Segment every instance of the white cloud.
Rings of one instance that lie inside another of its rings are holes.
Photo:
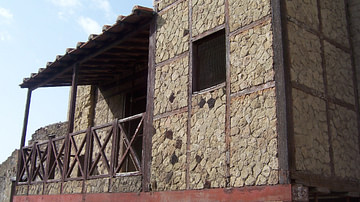
[[[13,18],[13,14],[8,10],[4,8],[1,8],[0,6],[0,23],[6,23],[6,24],[10,23],[10,22]]]
[[[101,28],[99,24],[94,20],[90,18],[81,16],[78,20],[78,22],[80,25],[88,35],[93,34],[99,33],[101,32]]]
[[[2,32],[0,32],[0,41],[7,41],[11,39],[11,36],[8,32],[4,31]]]
[[[1,8],[0,6],[0,16],[6,19],[10,19],[9,20],[13,18],[13,14],[8,10],[4,8]]]
[[[57,6],[66,7],[74,7],[79,6],[81,5],[80,0],[51,0],[52,3]]]
[[[104,11],[108,14],[111,13],[112,10],[110,4],[108,0],[92,0],[94,4],[95,2],[96,6]]]

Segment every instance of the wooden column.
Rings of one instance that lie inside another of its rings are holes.
[[[291,93],[289,65],[288,47],[287,40],[288,42],[286,23],[285,0],[275,0],[271,2],[272,8],[273,41],[274,59],[276,102],[277,125],[278,141],[279,177],[279,184],[289,184],[290,182],[289,170],[291,166],[291,161],[295,160],[291,156],[289,149],[295,147],[289,146],[293,140],[293,136],[292,136],[289,128],[293,128],[292,124],[291,105],[290,107],[291,99]]]
[[[68,132],[66,136],[65,137],[65,152],[63,172],[62,177],[62,181],[64,181],[65,180],[67,176],[68,166],[70,158],[70,150],[71,152],[70,143],[70,135],[73,131],[74,125],[75,110],[76,100],[77,90],[78,70],[78,65],[77,63],[73,65],[72,85],[71,90],[71,91],[68,116]]]
[[[73,68],[72,83],[71,91],[70,104],[68,118],[68,133],[72,133],[73,132],[74,124],[75,111],[76,101],[77,89],[78,71],[78,64],[74,64]]]
[[[28,89],[27,98],[26,102],[24,118],[23,123],[22,137],[21,139],[20,148],[21,150],[23,146],[24,148],[26,138],[26,134],[27,130],[28,121],[30,106],[31,99],[32,89]]]
[[[21,169],[24,165],[23,166],[22,155],[22,148],[23,148],[25,144],[26,136],[28,121],[30,107],[31,99],[32,89],[29,88],[27,93],[27,97],[26,101],[24,117],[23,123],[23,127],[21,140],[20,147],[18,153],[17,173],[17,175],[16,183],[19,181]]]
[[[153,109],[154,97],[155,75],[155,56],[156,34],[156,17],[154,17],[150,24],[149,43],[149,54],[148,67],[147,90],[147,96],[146,113],[144,119],[144,129],[142,148],[142,156],[141,169],[143,177],[142,186],[142,190],[146,192],[149,191],[150,185],[150,174],[152,146],[152,137],[154,133],[153,124]]]

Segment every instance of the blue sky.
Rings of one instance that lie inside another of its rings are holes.
[[[27,1],[19,0],[1,0],[0,5],[0,96],[0,163],[7,159],[13,150],[19,147],[21,135],[27,89],[21,89],[19,85],[24,77],[29,77],[30,73],[37,72],[39,68],[45,67],[48,61],[54,61],[56,55],[64,55],[66,48],[75,47],[78,41],[87,41],[89,34],[100,33],[103,25],[110,25],[114,24],[118,15],[129,15],[134,5],[139,5],[152,8],[153,0],[31,0]],[[69,88],[62,87],[60,88],[42,88],[35,90],[32,94],[29,122],[27,140],[35,130],[46,125],[62,121],[66,121],[68,104]]]

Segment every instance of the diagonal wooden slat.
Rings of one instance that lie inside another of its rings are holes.
[[[119,163],[118,168],[117,166],[116,171],[117,173],[120,169],[129,151],[131,151],[130,154],[134,156],[132,157],[135,159],[137,158],[134,151],[133,150],[132,145],[134,141],[137,136],[137,135],[140,130],[140,126],[141,128],[144,118],[144,116],[143,115],[130,141],[127,145],[125,152],[124,151],[123,155],[120,160]],[[140,168],[140,164],[138,159],[136,160],[135,160],[137,168],[139,169]],[[124,132],[125,133],[125,131],[123,127],[119,123],[120,130]],[[127,135],[125,135],[124,138],[125,142],[127,138]]]

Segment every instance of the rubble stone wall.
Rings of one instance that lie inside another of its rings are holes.
[[[226,175],[226,167],[225,160],[226,156],[225,131],[225,111],[226,97],[224,87],[216,90],[204,93],[204,94],[193,95],[192,100],[191,125],[190,152],[189,170],[191,189],[198,189],[214,187],[225,187]]]
[[[32,134],[31,139],[30,141],[29,139],[28,145],[32,145],[35,141],[38,142],[44,141],[49,139],[49,135],[53,135],[56,137],[62,137],[66,135],[68,127],[68,123],[66,122],[60,122],[58,123],[52,124],[41,128],[36,130],[34,134]]]
[[[279,179],[278,174],[278,160],[277,137],[276,126],[277,122],[276,115],[276,107],[275,89],[273,88],[233,98],[231,101],[231,139],[230,152],[231,156],[230,163],[230,172],[231,176],[230,181],[230,185],[234,187],[261,185],[277,184]]]
[[[155,80],[154,99],[154,116],[165,112],[168,112],[185,107],[187,106],[188,96],[188,82],[189,78],[188,69],[188,57],[184,57],[179,60],[173,62],[156,68]]]
[[[349,40],[357,41],[359,34],[353,34],[357,31],[355,18],[359,15],[355,10],[359,11],[360,4],[350,0],[350,17],[353,21],[347,21],[347,7],[343,1],[333,1],[329,0],[319,1],[319,6],[316,1],[297,0],[295,1],[286,1],[288,44],[292,91],[292,112],[295,152],[295,170],[310,173],[329,178],[336,177],[354,181],[360,181],[358,168],[360,155],[359,150],[358,118],[356,114],[356,93],[358,86],[354,85],[355,75],[352,57],[356,60],[356,48],[353,49],[355,54],[351,55],[352,51]],[[352,39],[347,29],[351,23],[353,32]]]
[[[192,189],[216,188],[229,186],[240,187],[247,185],[270,185],[278,183],[278,159],[276,121],[276,108],[274,84],[273,53],[273,42],[270,0],[221,0],[217,1],[197,0],[180,0],[176,1],[160,0],[155,2],[158,14],[156,31],[154,107],[154,120],[153,124],[155,131],[152,140],[151,183],[153,191]],[[225,82],[199,92],[189,92],[193,80],[191,71],[193,58],[191,54],[192,43],[228,26],[230,30],[225,32],[229,45],[230,70],[229,85]],[[242,127],[246,121],[251,130],[245,131]],[[226,130],[226,119],[231,125],[231,132]],[[254,113],[250,116],[243,114],[249,112],[253,109],[260,113]],[[242,159],[244,151],[248,154],[249,158]],[[226,93],[226,88],[231,88],[230,94]],[[243,145],[249,142],[251,146]],[[228,19],[225,13],[229,13]]]
[[[156,131],[152,138],[152,170],[151,181],[155,183],[153,188],[160,190],[167,190],[186,189],[186,181],[185,177],[186,171],[186,141],[187,119],[187,113],[180,113],[182,114],[177,114],[156,120],[154,122],[154,127]]]
[[[10,201],[11,191],[12,181],[11,183],[11,178],[15,178],[16,177],[16,173],[17,167],[16,167],[18,159],[18,150],[15,150],[5,161],[0,164],[0,199],[2,199],[4,201]]]

